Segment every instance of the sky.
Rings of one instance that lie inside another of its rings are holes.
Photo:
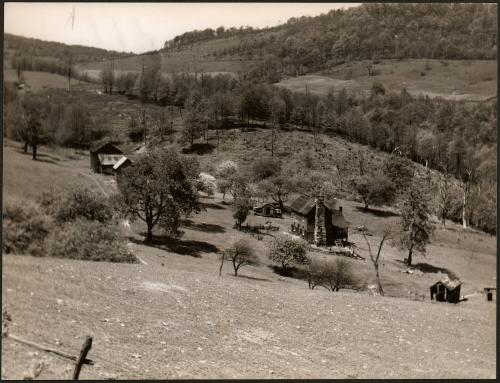
[[[111,50],[140,53],[161,48],[165,41],[185,32],[207,28],[248,26],[259,28],[281,24],[292,17],[315,16],[333,9],[343,8],[359,5],[354,3],[48,3],[6,3],[4,5],[4,32],[38,39],[103,48]],[[70,19],[74,6],[75,17],[73,26]]]

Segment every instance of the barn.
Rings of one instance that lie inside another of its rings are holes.
[[[121,149],[109,142],[99,143],[90,148],[90,165],[92,170],[96,173],[113,174],[113,167],[117,162],[121,160],[124,155]]]
[[[458,279],[453,281],[446,277],[445,278],[437,282],[430,287],[431,300],[434,300],[442,302],[457,303],[460,301],[460,293],[461,283]]]
[[[324,198],[320,196],[313,198],[302,196],[292,202],[290,208],[294,222],[292,223],[291,228],[292,233],[300,236],[310,243],[314,243],[318,246],[330,246],[341,243],[344,245],[348,240],[348,223],[344,218],[341,205],[336,209],[325,204]]]

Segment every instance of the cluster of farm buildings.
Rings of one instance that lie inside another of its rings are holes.
[[[337,207],[331,207],[326,205],[322,197],[312,198],[301,196],[291,203],[290,210],[294,223],[291,225],[290,232],[295,235],[304,239],[309,243],[313,243],[318,246],[330,246],[334,245],[341,246],[347,244],[348,238],[348,224],[343,215],[341,206]],[[133,162],[134,157],[145,150],[144,146],[135,149],[132,154],[127,155],[118,147],[110,142],[105,142],[93,146],[90,150],[90,165],[92,170],[96,173],[106,174],[110,175],[119,173]],[[281,210],[275,204],[267,203],[260,207],[254,208],[254,213],[269,217],[281,217]]]
[[[322,196],[313,197],[300,196],[291,203],[289,208],[293,222],[290,228],[290,234],[301,238],[314,245],[327,247],[332,246],[344,247],[348,245],[348,231],[349,225],[343,214],[342,206],[330,206],[326,204]],[[135,157],[145,151],[145,147],[141,146],[135,149],[132,153],[127,155],[119,148],[110,142],[106,142],[93,146],[90,151],[90,167],[96,173],[112,175],[120,172],[132,163]],[[459,280],[452,281],[446,278],[439,281],[430,287],[431,300],[455,303],[460,302],[460,288],[461,284]],[[282,211],[276,203],[265,203],[262,205],[254,208],[254,214],[275,218],[282,218]]]

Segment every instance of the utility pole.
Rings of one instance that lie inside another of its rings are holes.
[[[69,93],[71,89],[70,88],[71,83],[72,69],[72,54],[70,53],[69,59],[68,76],[68,93]]]
[[[110,94],[112,94],[113,88],[113,84],[115,79],[114,74],[114,55],[112,55],[111,60],[111,73],[110,90]]]
[[[70,87],[72,72],[72,54],[70,49],[69,59],[68,78],[68,93],[71,91]],[[68,19],[68,23],[71,19],[71,27],[72,31],[74,29],[75,13],[75,6],[73,6],[72,13],[71,11],[70,15]]]

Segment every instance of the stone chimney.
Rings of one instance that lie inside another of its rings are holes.
[[[323,196],[318,196],[316,199],[316,212],[315,217],[314,238],[314,242],[316,246],[326,246],[326,240],[325,217],[325,209],[324,200]]]

